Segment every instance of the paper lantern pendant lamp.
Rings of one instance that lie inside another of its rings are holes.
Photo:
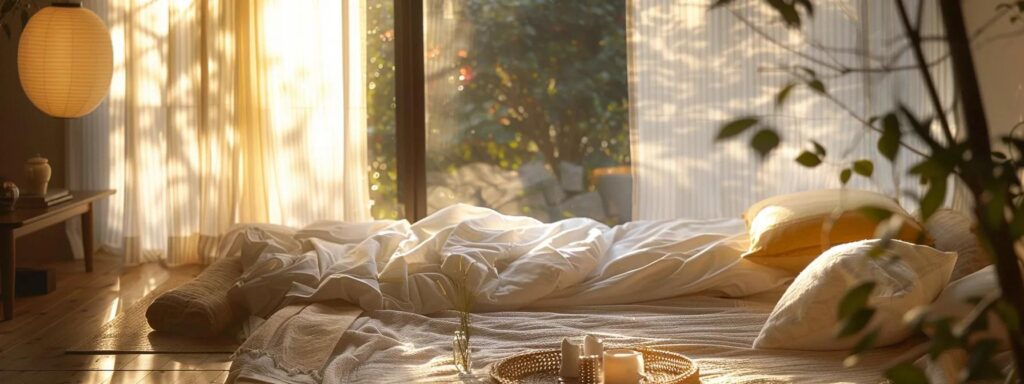
[[[41,110],[51,116],[69,118],[80,117],[94,110],[108,93],[112,74],[112,46],[109,33],[103,22],[97,15],[75,3],[56,3],[51,6],[41,9],[30,19],[21,35],[18,51],[18,69],[22,87],[32,103]]]

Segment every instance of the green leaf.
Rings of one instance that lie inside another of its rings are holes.
[[[867,351],[871,349],[874,345],[877,339],[880,334],[880,330],[876,329],[871,331],[863,337],[853,349],[852,352],[859,354]]]
[[[846,185],[850,179],[852,175],[852,170],[848,168],[844,169],[840,172],[840,180],[843,185]]]
[[[920,206],[922,217],[925,221],[941,207],[945,200],[946,194],[947,180],[944,178],[932,178],[929,183],[928,188],[921,200]]]
[[[811,89],[820,94],[826,94],[827,92],[826,88],[824,84],[824,83],[819,80],[815,79],[808,82],[807,84]]]
[[[792,82],[791,82],[786,85],[776,94],[775,101],[775,107],[777,108],[782,107],[791,92],[797,84]]]
[[[809,168],[813,168],[821,164],[822,162],[821,158],[817,155],[808,151],[804,151],[794,160],[798,163],[804,166]]]
[[[819,155],[821,157],[825,157],[827,153],[827,152],[824,146],[814,140],[809,141],[811,142],[814,148],[815,154]]]
[[[733,137],[738,135],[757,124],[759,119],[752,117],[744,117],[728,122],[721,127],[715,140],[719,141]]]
[[[809,76],[816,79],[818,76],[815,70],[805,66],[795,66],[798,70],[802,71]]]
[[[758,131],[752,138],[750,144],[753,149],[763,158],[772,152],[779,144],[781,140],[778,134],[773,129],[768,128]]]
[[[989,198],[981,203],[985,208],[986,213],[984,218],[992,228],[1004,225],[1005,213],[1008,202],[1005,197],[1006,191],[1005,184],[1001,182],[997,182],[990,186],[987,185],[985,195]]]
[[[768,4],[770,6],[776,10],[786,23],[788,27],[795,28],[800,27],[801,23],[800,16],[794,5],[787,1],[783,0],[765,0]]]
[[[869,178],[872,176],[874,168],[873,163],[869,160],[864,159],[853,162],[853,171],[862,176]]]
[[[895,114],[891,113],[883,117],[882,132],[877,144],[877,148],[880,153],[891,162],[895,160],[898,153],[902,134],[900,126],[899,120]]]
[[[871,293],[877,284],[872,281],[868,281],[848,290],[841,300],[838,307],[838,319],[844,319],[852,315],[866,306]]]
[[[914,133],[923,138],[930,138],[931,136],[930,128],[932,124],[932,119],[930,118],[918,119],[916,115],[909,108],[902,104],[899,107],[899,111],[904,117],[906,122],[907,122]],[[933,149],[939,149],[940,146],[933,140],[925,140]]]
[[[850,336],[860,332],[870,321],[876,311],[874,308],[860,308],[848,316],[842,319],[837,336],[839,338]]]
[[[887,369],[884,376],[894,384],[928,384],[928,380],[923,370],[915,366],[908,362],[903,362]]]
[[[912,167],[909,171],[910,174],[917,175],[923,178],[925,181],[933,179],[945,179],[953,170],[939,158],[939,154],[936,154],[935,156],[923,159]]]
[[[944,351],[960,346],[960,341],[953,333],[949,321],[944,320],[934,322],[933,327],[934,329],[931,335],[931,343],[929,343],[929,354],[932,359],[937,359]]]

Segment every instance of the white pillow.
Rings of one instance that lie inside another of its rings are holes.
[[[872,239],[834,246],[815,259],[794,281],[781,298],[754,343],[754,348],[813,350],[842,350],[854,347],[864,332],[879,327],[880,333],[875,346],[884,346],[899,342],[910,336],[911,331],[902,320],[904,313],[917,306],[931,303],[947,283],[956,260],[956,254],[939,251],[930,247],[892,239],[887,251],[898,258],[883,257],[875,259],[868,255],[869,251],[882,240]],[[876,310],[873,319],[861,334],[836,339],[835,333],[839,323],[838,304],[847,291],[871,279],[877,284],[868,301]]]
[[[925,224],[927,231],[934,240],[934,248],[944,251],[957,253],[957,260],[950,281],[956,281],[985,267],[992,264],[993,260],[983,248],[975,231],[976,226],[972,217],[962,212],[950,209],[940,209],[931,216]]]

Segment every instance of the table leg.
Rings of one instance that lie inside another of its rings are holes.
[[[82,214],[81,220],[82,230],[82,241],[85,265],[86,272],[93,272],[93,204],[89,202],[86,212]]]
[[[12,230],[0,230],[0,281],[3,281],[0,285],[3,301],[3,310],[4,320],[12,320],[14,316],[15,280],[15,244],[14,235]]]

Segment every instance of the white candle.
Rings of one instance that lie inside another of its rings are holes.
[[[589,334],[585,336],[583,344],[583,355],[587,356],[590,355],[594,355],[601,356],[603,352],[603,341],[597,337]]]
[[[578,377],[579,371],[579,360],[581,352],[581,346],[572,342],[567,338],[563,338],[561,349],[560,372],[560,377],[573,378]]]
[[[635,384],[640,383],[644,370],[643,357],[640,352],[627,349],[613,349],[604,352],[603,367],[605,384]]]

